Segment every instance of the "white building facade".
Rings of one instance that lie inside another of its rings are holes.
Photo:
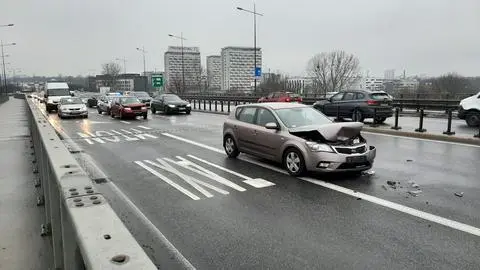
[[[219,55],[210,55],[212,56],[207,56],[206,60],[207,78],[207,84],[209,89],[213,90],[217,90],[221,89],[221,81],[222,77],[221,75],[222,65],[221,56]]]
[[[224,47],[221,52],[221,90],[229,90],[249,92],[253,90],[254,86],[255,74],[254,59],[255,52],[254,48],[248,47]],[[256,48],[256,65],[261,68],[262,64],[262,57],[261,48]],[[260,78],[257,78],[257,87],[260,82]]]
[[[201,85],[201,59],[199,47],[185,47],[173,46],[169,46],[164,55],[165,70],[164,71],[164,77],[166,89],[177,92],[182,89],[183,83],[183,76],[185,80],[185,87],[184,92],[193,91]],[[182,65],[184,74],[182,75]]]

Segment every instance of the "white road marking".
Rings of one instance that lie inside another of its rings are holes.
[[[137,127],[147,130],[151,130],[152,128],[141,125],[140,125]]]
[[[105,140],[112,142],[120,142],[120,138],[109,132],[105,131],[97,131],[95,132],[97,137],[101,137]]]
[[[448,219],[422,211],[399,204],[362,193],[327,182],[308,177],[300,177],[299,179],[333,190],[358,198],[361,198],[372,203],[386,207],[407,214],[454,229],[475,235],[480,237],[480,228]],[[185,142],[219,153],[224,153],[220,149],[187,139],[183,138],[167,133],[162,133],[162,135]],[[242,160],[249,162],[256,165],[288,175],[286,171],[273,167],[273,166],[256,161],[252,163],[252,160],[242,158]]]
[[[382,136],[389,137],[395,137],[395,138],[411,140],[424,141],[436,143],[448,144],[461,146],[470,147],[480,148],[480,145],[468,144],[455,142],[441,141],[437,140],[429,139],[418,138],[410,137],[395,135],[379,133],[364,131],[362,131],[362,133],[370,135]],[[473,134],[472,137],[473,139]]]
[[[205,196],[209,198],[213,197],[213,194],[212,194],[203,188],[199,185],[197,179],[194,179],[194,178],[180,172],[172,166],[170,165],[165,161],[161,159],[157,159],[158,164],[149,160],[144,160],[144,162],[174,174],[181,178],[187,183],[197,190]]]
[[[130,124],[130,122],[124,121],[119,121],[122,123],[126,124]]]
[[[191,171],[199,174],[216,181],[224,185],[232,188],[236,190],[241,192],[246,191],[246,189],[230,181],[225,178],[218,175],[213,172],[194,163],[181,157],[177,156],[177,159],[180,159],[181,161],[177,163],[178,165],[183,167]]]
[[[133,134],[133,133],[127,130],[123,129],[120,130],[124,132],[124,133]]]
[[[111,130],[111,132],[115,133],[122,136],[126,141],[138,141],[139,139],[140,138],[130,137],[120,132],[115,130]],[[127,131],[122,129],[122,131],[129,133],[132,133]]]
[[[105,122],[93,121],[89,121],[90,124],[101,124],[112,123],[110,122]]]
[[[200,200],[200,197],[199,197],[192,193],[188,190],[177,184],[165,176],[161,174],[155,170],[144,164],[143,162],[139,161],[135,161],[136,164],[148,171],[162,180],[186,195],[192,199],[195,200]]]
[[[253,179],[253,178],[244,175],[234,171],[228,169],[218,165],[202,159],[192,155],[186,155],[191,158],[192,158],[216,168],[224,171],[244,179],[247,179],[243,181],[243,182],[256,188],[261,188],[275,185],[275,184],[264,179],[258,178]]]
[[[106,143],[101,138],[97,138],[93,136],[89,136],[94,134],[89,133],[88,135],[84,133],[78,132],[77,133],[80,137],[84,138],[85,141],[90,144],[94,144],[93,140],[99,143]]]
[[[252,179],[244,180],[243,182],[256,188],[262,188],[271,186],[276,185],[273,183],[260,178],[254,178],[256,179]]]

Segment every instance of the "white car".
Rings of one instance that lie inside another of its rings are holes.
[[[86,106],[82,99],[78,97],[70,97],[68,98],[61,98],[58,105],[58,109],[57,111],[59,118],[75,117],[79,117],[88,118],[88,111]]]
[[[467,125],[471,127],[475,127],[480,125],[480,91],[479,93],[464,99],[460,101],[458,112],[458,118],[466,121]]]

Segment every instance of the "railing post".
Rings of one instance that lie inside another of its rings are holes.
[[[223,101],[224,100],[221,100],[220,103],[221,108],[221,112],[224,112],[223,104],[224,106]]]
[[[475,138],[480,138],[480,126],[479,124],[479,129],[477,134],[474,135]]]
[[[448,116],[447,130],[443,132],[443,134],[448,135],[453,135],[456,133],[451,131],[452,119],[452,109],[449,109],[447,110]]]
[[[227,103],[228,109],[228,113],[232,112],[231,111],[230,104],[230,100],[227,101],[228,105]]]
[[[423,128],[423,123],[424,113],[424,109],[422,109],[424,108],[420,109],[420,114],[419,127],[416,129],[414,130],[417,132],[426,132],[427,130]]]
[[[372,127],[377,127],[379,126],[376,119],[377,117],[377,108],[374,108],[373,123],[369,126]]]
[[[398,130],[402,128],[398,125],[399,119],[399,114],[400,110],[397,106],[395,109],[395,124],[392,128],[391,126],[391,129]]]
[[[420,95],[418,94],[415,96],[417,97],[416,100],[416,111],[418,114],[420,107],[420,103],[419,105],[420,101],[419,102]]]
[[[204,97],[203,102],[203,106],[204,104],[203,109],[204,110],[206,110],[206,100]]]
[[[213,110],[212,109],[212,103],[210,99],[209,100],[209,111]]]
[[[340,106],[337,106],[336,109],[336,117],[335,121],[338,122],[340,121]]]
[[[217,100],[214,101],[215,108],[215,112],[217,112]]]

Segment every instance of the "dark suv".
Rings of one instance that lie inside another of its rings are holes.
[[[315,102],[313,107],[328,116],[334,117],[338,116],[341,118],[349,118],[355,121],[362,122],[367,118],[374,118],[375,123],[382,123],[389,117],[393,116],[392,99],[385,91],[348,90],[337,93],[329,99]]]

